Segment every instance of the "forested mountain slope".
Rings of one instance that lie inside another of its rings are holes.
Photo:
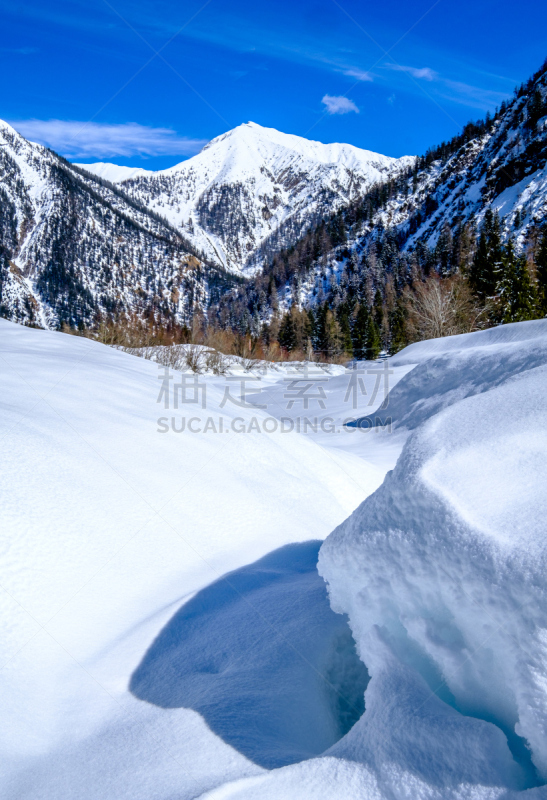
[[[182,321],[188,318],[195,303],[207,305],[212,293],[226,286],[226,276],[212,265],[165,220],[124,195],[114,186],[77,168],[41,145],[28,142],[6,123],[0,121],[0,315],[17,321],[48,327],[93,325],[101,317],[125,313],[154,314],[160,319]]]

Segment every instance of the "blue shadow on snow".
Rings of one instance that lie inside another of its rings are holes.
[[[253,563],[228,574],[199,592],[176,613],[153,642],[130,679],[130,691],[139,699],[163,708],[190,708],[200,713],[213,732],[252,761],[266,768],[279,767],[318,755],[337,741],[350,729],[364,711],[364,691],[368,682],[368,672],[357,655],[346,617],[334,613],[330,608],[324,583],[316,569],[320,540],[284,546]]]

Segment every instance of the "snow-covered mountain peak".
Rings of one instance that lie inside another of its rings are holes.
[[[168,174],[182,169],[190,162],[206,153],[216,152],[220,155],[231,155],[242,150],[247,159],[242,168],[249,168],[248,160],[254,153],[263,159],[280,158],[288,151],[293,155],[324,164],[343,165],[351,169],[372,165],[379,169],[388,168],[396,162],[411,162],[413,157],[397,159],[360,148],[350,144],[336,143],[327,144],[292,134],[283,133],[273,128],[265,127],[251,121],[243,124],[209,141],[198,155],[169,169],[162,171]]]
[[[141,171],[131,175],[127,169],[105,164],[80,165],[94,174],[121,184],[124,192],[169,220],[210,260],[234,272],[255,272],[280,248],[292,244],[304,231],[324,216],[347,204],[374,183],[381,181],[413,162],[413,157],[393,158],[364,150],[348,144],[326,144],[247,122],[213,139],[196,155],[168,169],[156,172]]]

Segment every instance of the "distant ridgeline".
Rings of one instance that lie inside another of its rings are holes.
[[[458,333],[494,324],[544,316],[547,312],[547,63],[490,117],[467,125],[459,135],[417,158],[390,159],[345,145],[321,145],[248,123],[214,140],[197,156],[167,171],[108,182],[25,139],[3,122],[0,126],[0,315],[26,324],[92,329],[109,320],[140,317],[159,325],[188,325],[197,314],[211,326],[229,329],[290,351],[319,351],[330,357],[376,357],[381,350],[393,353],[412,340]],[[257,194],[235,174],[222,185],[223,166],[228,156],[252,151],[252,165],[266,188]],[[309,169],[310,210],[306,216],[305,169]],[[325,163],[336,156],[338,164]]]

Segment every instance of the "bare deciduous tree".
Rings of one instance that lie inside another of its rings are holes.
[[[484,327],[487,322],[487,314],[485,309],[476,305],[466,282],[459,274],[449,279],[441,279],[435,275],[424,282],[420,281],[416,282],[413,288],[406,289],[404,301],[407,313],[407,333],[411,341],[436,338],[470,332]]]

